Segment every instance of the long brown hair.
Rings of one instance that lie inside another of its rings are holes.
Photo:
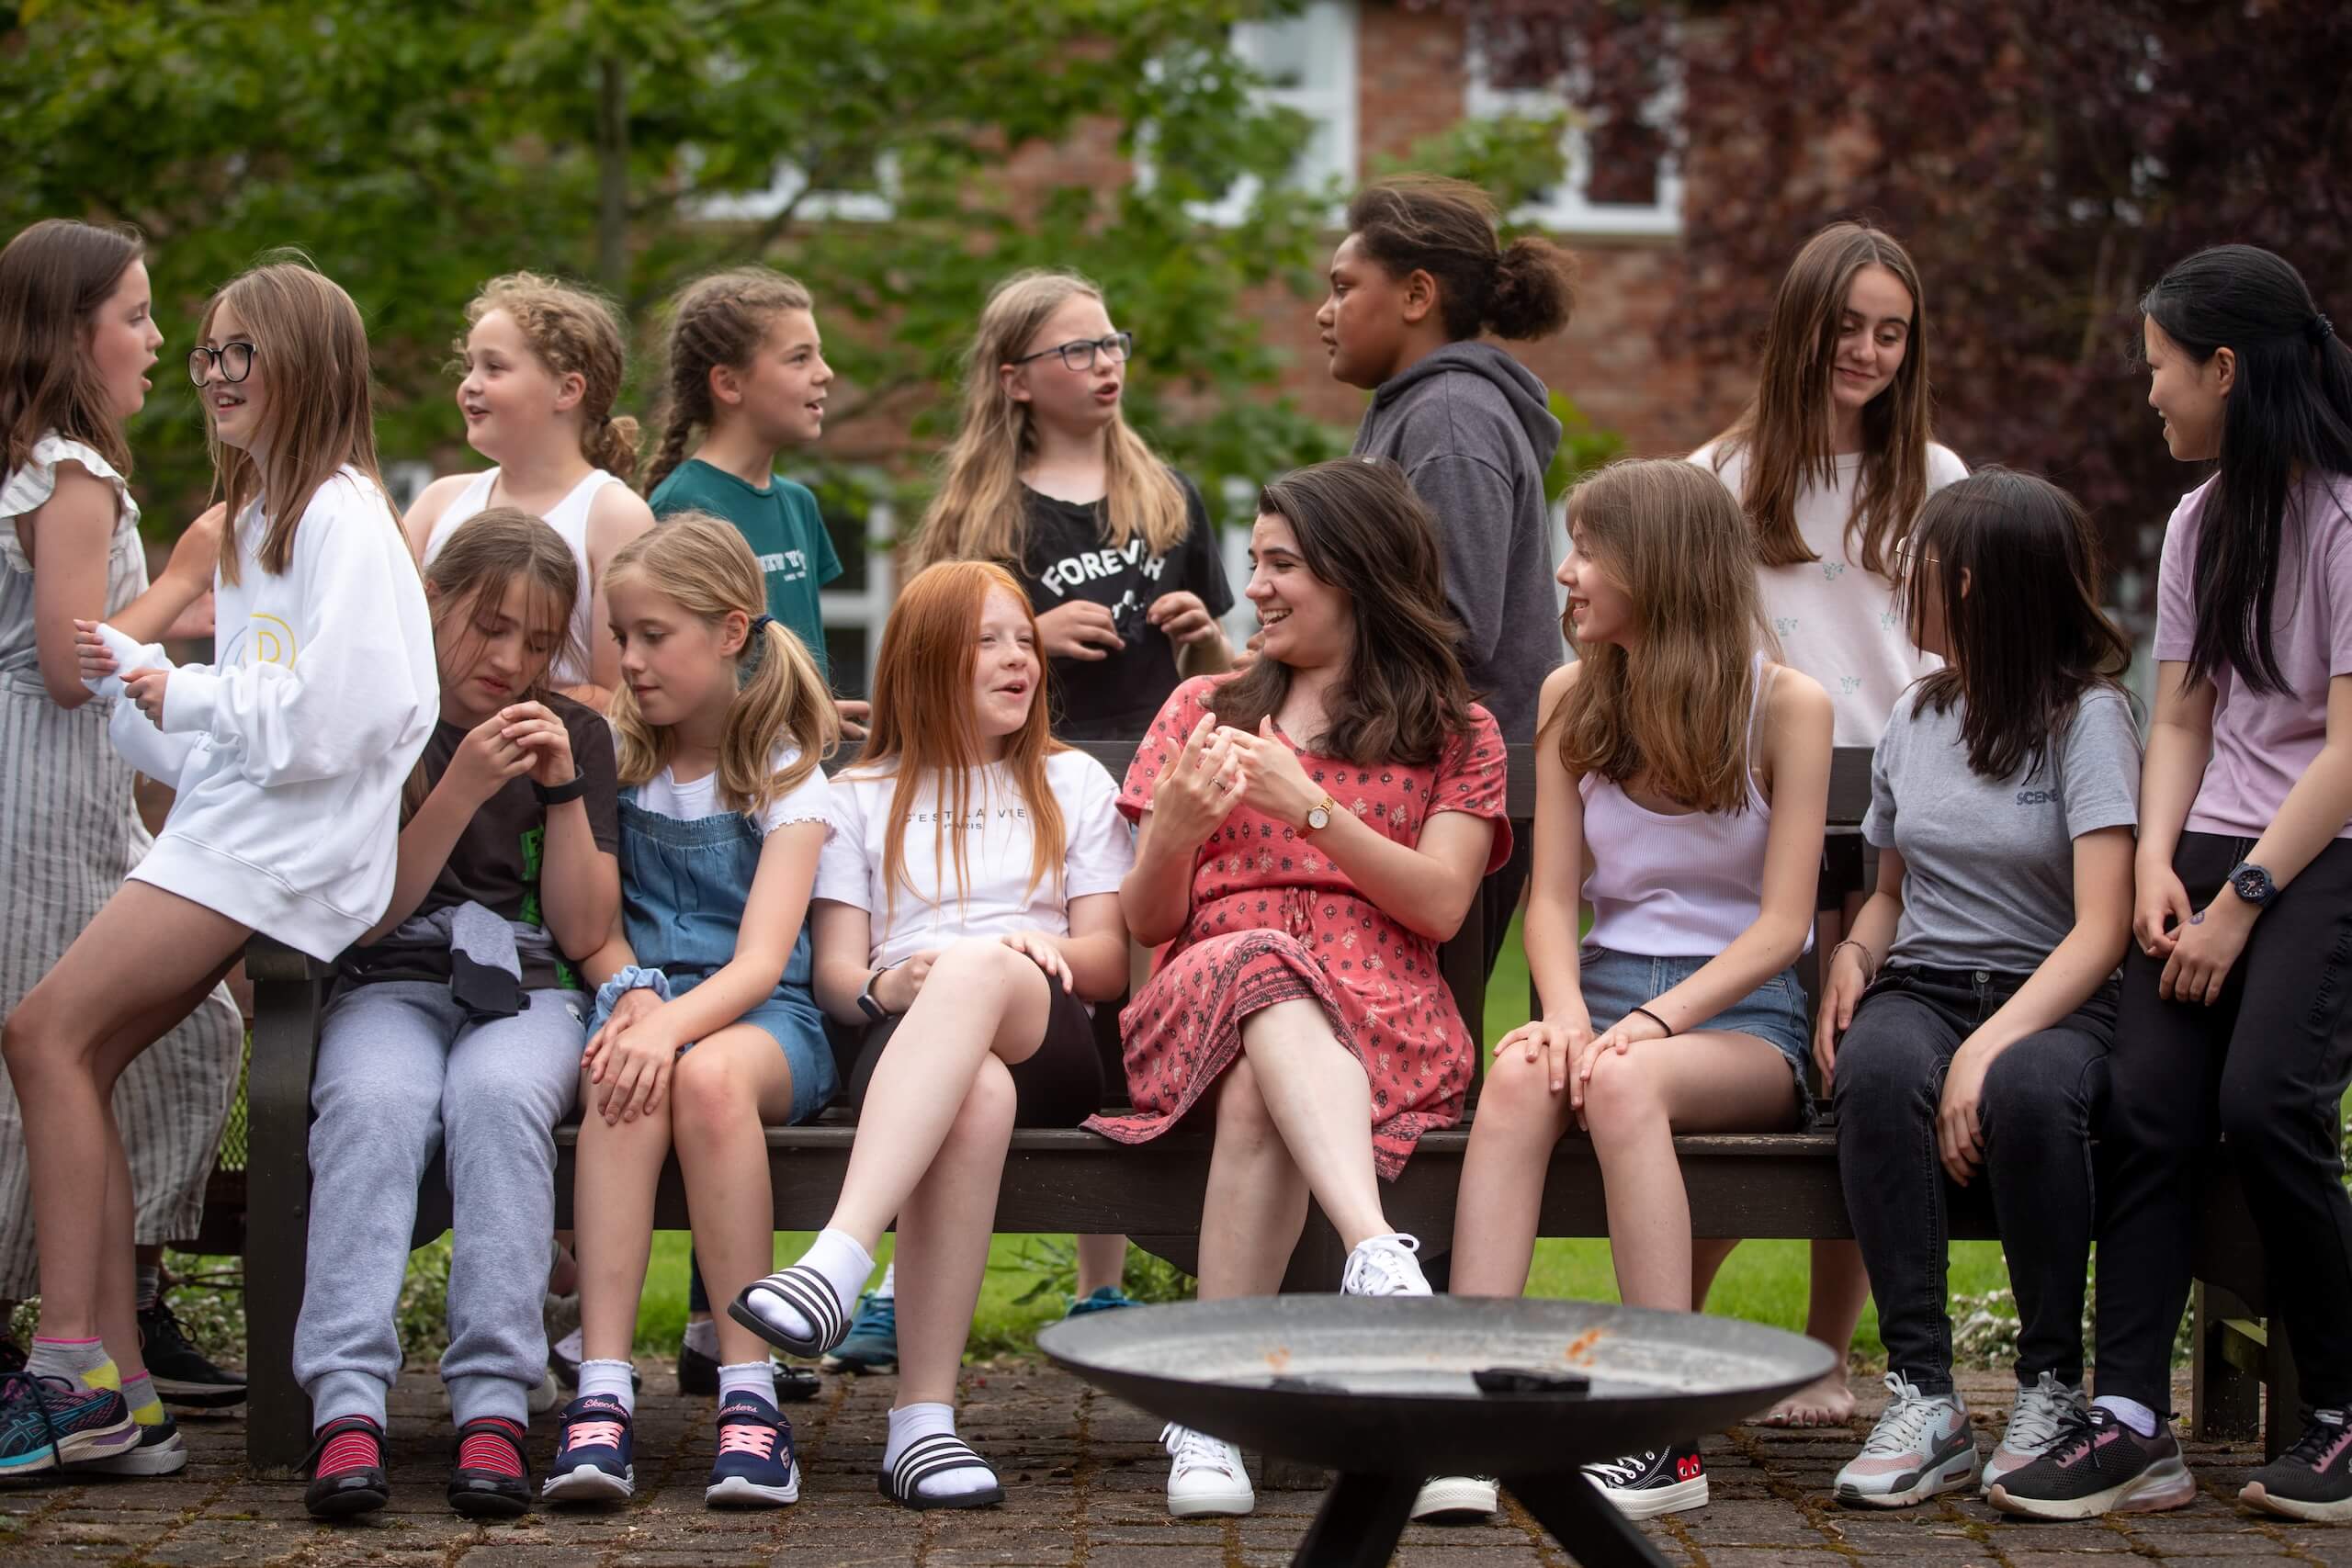
[[[1831,401],[1836,354],[1847,298],[1857,274],[1873,264],[1892,271],[1913,299],[1905,355],[1893,382],[1864,407],[1861,416],[1863,452],[1846,533],[1849,551],[1867,570],[1889,576],[1888,547],[1903,533],[1927,497],[1927,449],[1932,434],[1926,302],[1917,267],[1902,245],[1885,232],[1861,220],[1840,220],[1817,232],[1800,249],[1776,292],[1757,389],[1743,413],[1717,440],[1712,461],[1719,471],[1736,452],[1747,457],[1742,502],[1766,566],[1800,564],[1818,559],[1804,545],[1794,515],[1798,495],[1808,485],[1834,486],[1837,475]]]
[[[1103,298],[1098,287],[1072,272],[1029,270],[1006,278],[989,296],[967,356],[963,419],[957,434],[944,461],[942,481],[922,519],[913,547],[918,566],[955,559],[979,559],[1019,565],[1025,552],[1028,522],[1018,471],[1036,448],[1030,405],[1013,399],[1003,387],[1000,367],[1023,356],[1031,340],[1056,310],[1073,297]],[[1182,542],[1190,525],[1183,495],[1172,474],[1116,411],[1103,432],[1106,489],[1101,510],[1106,547],[1120,550],[1139,535],[1153,556],[1165,555]]]
[[[894,912],[901,886],[929,905],[944,904],[944,889],[922,889],[908,880],[904,851],[905,825],[927,777],[936,779],[941,809],[934,818],[934,864],[953,858],[959,906],[969,897],[965,835],[947,831],[947,822],[962,823],[971,808],[973,777],[983,766],[981,743],[972,718],[979,626],[989,592],[1001,590],[1023,608],[1034,634],[1035,618],[1026,595],[1010,572],[990,561],[947,561],[925,567],[906,584],[888,617],[877,654],[869,738],[848,776],[896,776],[883,848],[888,911]],[[1050,737],[1045,659],[1038,657],[1038,683],[1024,726],[1004,739],[1004,761],[1034,827],[1030,891],[1050,876],[1060,887],[1067,829],[1047,777],[1047,760],[1067,748]]]
[[[1367,766],[1386,761],[1421,767],[1438,761],[1449,739],[1469,728],[1472,697],[1457,655],[1460,629],[1444,599],[1442,558],[1431,515],[1393,461],[1351,457],[1299,468],[1264,486],[1257,511],[1289,521],[1306,567],[1317,579],[1347,593],[1354,615],[1353,641],[1347,672],[1325,695],[1327,728],[1321,738],[1298,738],[1318,752]],[[1293,676],[1289,666],[1263,657],[1242,674],[1216,687],[1207,701],[1221,723],[1251,731],[1283,705]]]
[[[1611,463],[1579,483],[1568,495],[1568,526],[1582,533],[1578,547],[1626,590],[1638,623],[1638,654],[1611,643],[1577,648],[1581,669],[1552,718],[1560,762],[1572,776],[1593,773],[1623,785],[1636,781],[1683,808],[1734,813],[1747,807],[1750,721],[1756,697],[1756,653],[1773,647],[1761,613],[1754,545],[1746,519],[1721,483],[1687,460],[1628,458]]]
[[[571,647],[571,618],[580,585],[576,559],[563,537],[539,517],[511,506],[488,508],[472,518],[424,569],[436,650],[446,650],[447,663],[463,665],[481,640],[476,626],[485,607],[496,609],[514,581],[528,585],[528,619],[552,633],[556,645],[530,674],[517,701],[547,702],[549,669],[578,651]],[[422,757],[403,793],[403,820],[421,806],[427,793]]]
[[[791,629],[773,620],[750,631],[737,660],[738,691],[727,717],[716,771],[718,798],[729,810],[752,814],[790,791],[835,750],[840,735],[838,711],[811,656]],[[765,613],[765,587],[759,565],[739,530],[707,513],[686,512],[673,515],[616,550],[605,570],[605,590],[636,578],[687,613],[715,626],[731,615],[741,615],[748,628]],[[618,741],[618,782],[628,787],[648,783],[671,762],[676,744],[672,730],[647,723],[626,682],[615,691],[607,715]],[[798,749],[796,760],[781,772],[771,771],[773,753],[787,739]]]
[[[346,466],[374,483],[391,527],[400,526],[379,471],[374,433],[368,347],[364,321],[348,294],[296,252],[264,263],[225,285],[207,306],[198,330],[209,338],[215,315],[224,306],[232,310],[250,333],[266,381],[261,438],[264,460],[220,442],[208,402],[207,417],[219,493],[232,525],[222,530],[219,571],[223,581],[234,584],[240,578],[239,517],[257,495],[266,502],[259,558],[266,572],[280,576],[291,564],[296,529],[316,491]]]
[[[144,248],[136,231],[51,218],[28,226],[0,250],[0,442],[6,442],[0,471],[14,471],[28,464],[34,445],[50,430],[91,447],[127,478],[132,460],[121,423],[100,384],[86,344],[96,313],[132,264],[142,259]]]
[[[741,371],[749,367],[779,317],[789,311],[813,310],[812,297],[803,284],[763,266],[750,265],[716,273],[690,284],[674,299],[667,338],[665,430],[644,481],[649,494],[684,460],[694,431],[711,429],[715,416],[709,373],[720,365]]]
[[[1498,240],[1495,205],[1483,188],[1462,180],[1426,175],[1403,175],[1363,187],[1348,206],[1345,223],[1363,251],[1396,279],[1420,269],[1437,280],[1442,318],[1449,340],[1476,338],[1484,328],[1509,341],[1548,337],[1566,326],[1575,305],[1577,265],[1573,254],[1541,236],[1521,236],[1504,245]]]
[[[581,288],[524,271],[491,278],[465,309],[469,330],[494,310],[507,312],[532,352],[557,377],[576,373],[582,378],[580,445],[583,458],[625,480],[633,474],[638,461],[639,422],[631,416],[613,417],[611,411],[626,376],[626,343],[616,312],[604,299]],[[454,346],[462,355],[463,339]]]

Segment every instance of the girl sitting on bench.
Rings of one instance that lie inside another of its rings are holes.
[[[1016,580],[991,562],[942,562],[917,573],[895,604],[877,659],[869,742],[832,785],[832,833],[820,867],[814,916],[817,997],[833,1019],[865,1027],[848,1081],[859,1124],[841,1196],[827,1226],[793,1266],[749,1285],[729,1309],[735,1319],[795,1356],[819,1357],[841,1343],[883,1232],[896,1222],[900,1379],[879,1477],[884,1495],[912,1509],[992,1506],[1005,1495],[994,1470],[956,1435],[954,1404],[960,1359],[983,1279],[1000,1179],[1014,1126],[1072,1128],[1101,1105],[1103,1076],[1089,1004],[1115,998],[1127,983],[1127,938],[1115,891],[1133,861],[1132,835],[1114,807],[1116,785],[1098,761],[1051,740],[1036,621]]]

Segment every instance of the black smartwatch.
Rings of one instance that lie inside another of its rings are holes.
[[[565,784],[554,786],[543,786],[534,783],[533,787],[539,804],[546,807],[579,799],[584,795],[588,785],[583,773],[576,772],[573,778]]]
[[[2267,869],[2248,862],[2240,862],[2228,874],[2229,883],[2239,898],[2244,902],[2258,909],[2266,907],[2278,897],[2278,889]]]
[[[901,960],[876,968],[870,973],[866,984],[856,999],[858,1008],[875,1023],[887,1022],[892,1016],[875,995],[874,990],[881,976],[897,966]]]

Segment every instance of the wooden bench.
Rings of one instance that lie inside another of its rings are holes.
[[[257,938],[247,953],[257,1012],[250,1072],[246,1245],[250,1461],[268,1469],[298,1465],[311,1440],[308,1397],[291,1377],[291,1350],[307,1257],[309,1090],[327,968],[274,942]],[[1209,1145],[1206,1134],[1184,1130],[1141,1147],[1122,1145],[1081,1130],[1015,1132],[994,1218],[998,1232],[1119,1232],[1190,1271],[1193,1268]],[[2289,1420],[2267,1423],[2274,1455],[2295,1415],[2292,1362],[2275,1321],[2266,1327],[2260,1247],[2235,1182],[2222,1176],[2209,1184],[2197,1247],[2195,1419],[2199,1436],[2244,1438],[2260,1430],[2262,1384]],[[1707,1237],[1811,1239],[1850,1236],[1830,1133],[1678,1137],[1696,1234]],[[814,1230],[829,1216],[846,1170],[854,1126],[838,1109],[810,1124],[767,1132],[777,1228]],[[1385,1213],[1399,1228],[1420,1237],[1437,1272],[1450,1248],[1455,1191],[1469,1132],[1463,1127],[1425,1136],[1402,1178],[1384,1192]],[[1605,1237],[1607,1222],[1600,1173],[1589,1141],[1572,1134],[1555,1151],[1540,1214],[1543,1236]],[[1462,931],[1441,950],[1442,969],[1474,1033],[1484,1016],[1483,933],[1475,904]],[[1342,1258],[1337,1237],[1319,1214],[1311,1214],[1284,1289],[1334,1289]],[[1870,751],[1841,749],[1832,772],[1832,831],[1854,833],[1868,805]],[[1955,1239],[1993,1239],[1992,1215],[1981,1183],[1953,1207]],[[1510,814],[1523,820],[1533,813],[1533,749],[1510,748]],[[687,1227],[684,1190],[674,1160],[663,1171],[655,1213],[661,1228]],[[576,1127],[559,1130],[558,1223],[569,1224]],[[1121,777],[1133,745],[1086,748]],[[446,1214],[420,1212],[420,1244],[446,1226]]]

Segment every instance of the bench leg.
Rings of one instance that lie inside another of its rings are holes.
[[[2261,1380],[2255,1371],[2240,1364],[2247,1352],[2234,1344],[2231,1320],[2248,1315],[2245,1306],[2233,1292],[2200,1280],[2196,1283],[2193,1297],[2191,1431],[2199,1440],[2233,1443],[2252,1440],[2261,1432]]]
[[[303,1460],[311,1440],[310,1404],[291,1369],[293,1340],[305,1280],[310,1172],[307,1156],[310,1081],[320,1001],[316,982],[289,980],[257,982],[254,1050],[248,1076],[248,1206],[244,1266],[248,1339],[248,1462],[257,1470],[292,1470]]]
[[[2266,1400],[2263,1427],[2263,1444],[2266,1461],[2276,1460],[2301,1432],[2302,1414],[2300,1377],[2283,1317],[2274,1313],[2268,1320],[2265,1364]]]

